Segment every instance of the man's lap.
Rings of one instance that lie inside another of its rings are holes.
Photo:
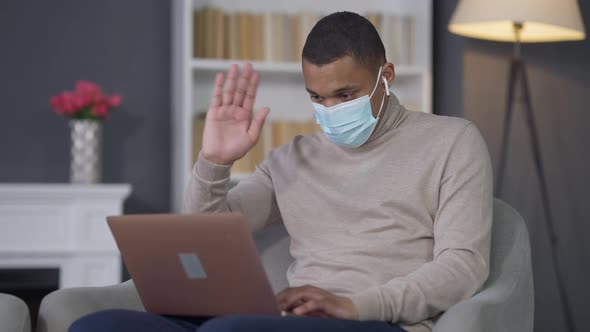
[[[389,323],[373,321],[359,321],[304,317],[283,317],[252,315],[231,315],[212,318],[183,318],[159,315],[145,312],[118,309],[97,312],[83,317],[73,323],[68,332],[96,332],[100,331],[119,332],[131,332],[136,331],[149,332],[153,331],[164,332],[192,332],[196,331],[203,332],[248,332],[253,331],[268,332],[312,331],[332,332],[362,331],[381,332],[403,332],[403,329]]]

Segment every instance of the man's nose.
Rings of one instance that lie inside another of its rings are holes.
[[[323,106],[327,107],[328,108],[335,105],[339,104],[340,102],[341,101],[336,98],[326,98],[324,101]]]

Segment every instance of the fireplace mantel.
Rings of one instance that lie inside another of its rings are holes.
[[[113,284],[121,282],[121,257],[104,218],[109,215],[121,215],[122,205],[131,192],[131,186],[127,184],[105,184],[85,185],[63,184],[6,184],[0,184],[0,268],[58,268],[60,272],[59,281],[59,288],[89,286],[100,286]]]

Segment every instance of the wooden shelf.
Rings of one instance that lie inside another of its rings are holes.
[[[251,63],[256,70],[262,73],[273,73],[296,74],[301,74],[301,64],[293,62],[266,62],[242,60],[214,59],[200,58],[194,58],[191,62],[191,66],[193,70],[205,72],[209,71],[214,72],[223,71],[227,71],[232,64],[242,65],[246,63]],[[427,74],[427,69],[420,66],[410,65],[395,65],[396,75],[399,77],[421,76]]]

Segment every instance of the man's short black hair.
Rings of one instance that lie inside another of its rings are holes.
[[[358,14],[344,11],[331,14],[320,19],[312,29],[307,38],[302,53],[303,59],[315,65],[322,65],[327,64],[346,56],[351,56],[358,63],[372,69],[385,63],[385,50],[383,44],[379,35],[372,23],[364,17]]]

